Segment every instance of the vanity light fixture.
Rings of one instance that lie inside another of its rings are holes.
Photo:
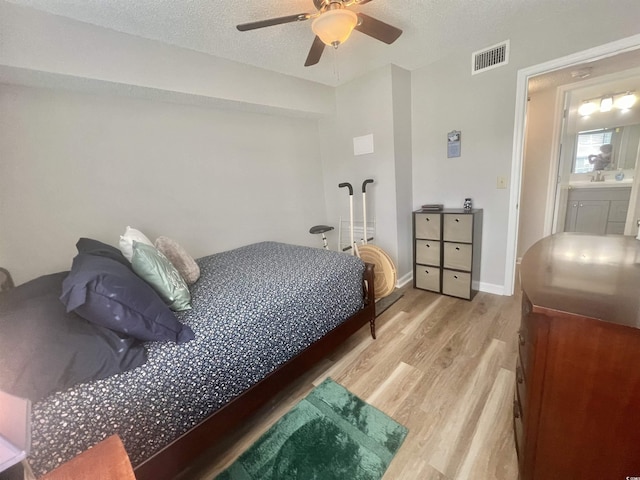
[[[589,116],[599,110],[601,112],[609,112],[615,107],[623,111],[630,109],[636,102],[637,98],[634,92],[626,91],[613,94],[608,94],[598,98],[583,101],[578,110],[578,114],[583,117]]]

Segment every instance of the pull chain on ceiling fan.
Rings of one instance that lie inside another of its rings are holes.
[[[326,44],[335,48],[348,39],[354,29],[384,43],[391,44],[402,34],[402,30],[362,13],[355,13],[347,8],[353,5],[363,5],[373,0],[312,0],[318,12],[314,13],[304,13],[274,18],[237,25],[237,29],[241,31],[247,31],[282,24],[308,20],[314,18],[311,27],[315,37],[305,62],[305,66],[310,66],[318,63],[324,50]]]

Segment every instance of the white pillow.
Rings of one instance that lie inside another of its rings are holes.
[[[124,235],[120,236],[119,244],[119,248],[127,260],[131,262],[133,255],[133,241],[134,241],[152,246],[154,246],[152,242],[140,231],[129,226],[127,226]]]

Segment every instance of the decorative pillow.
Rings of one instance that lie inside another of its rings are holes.
[[[155,247],[165,255],[182,276],[188,285],[194,284],[200,278],[200,270],[198,265],[192,257],[186,252],[184,248],[175,241],[167,237],[161,236],[155,240]]]
[[[176,269],[166,257],[156,248],[133,240],[133,255],[131,263],[134,272],[149,284],[172,310],[177,311],[192,309],[190,304],[191,298],[187,284]]]
[[[35,402],[56,391],[60,391],[82,382],[104,378],[140,366],[146,362],[146,353],[142,344],[134,339],[88,322],[72,312],[67,313],[59,298],[63,280],[69,272],[62,272],[37,278],[0,295],[0,389],[15,395],[28,398]]]
[[[136,229],[127,226],[124,235],[120,236],[119,247],[122,253],[129,262],[131,261],[133,254],[133,242],[134,240],[138,242],[153,246],[153,244],[143,233]]]
[[[61,299],[68,311],[73,311],[92,323],[106,327],[144,341],[161,341],[165,340],[183,343],[194,338],[193,330],[179,322],[173,313],[163,302],[153,289],[132,271],[118,262],[105,257],[83,254],[78,254],[73,261],[71,272],[63,281]]]
[[[120,250],[114,247],[96,240],[87,238],[80,238],[76,244],[76,247],[79,253],[81,253],[99,256],[103,256],[115,260],[131,269],[130,262],[126,259]]]

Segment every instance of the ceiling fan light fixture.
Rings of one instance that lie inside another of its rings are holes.
[[[346,41],[357,24],[358,20],[357,15],[353,12],[343,8],[326,11],[313,20],[311,27],[314,33],[321,39],[324,44],[335,47]]]

